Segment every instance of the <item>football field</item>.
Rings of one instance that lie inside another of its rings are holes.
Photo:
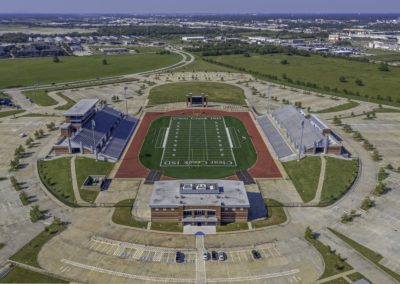
[[[237,167],[236,160],[232,148],[239,144],[236,139],[231,139],[231,130],[226,127],[224,117],[170,117],[169,126],[160,129],[155,143],[156,148],[163,148],[162,159],[161,157],[160,167],[166,167],[211,166]]]

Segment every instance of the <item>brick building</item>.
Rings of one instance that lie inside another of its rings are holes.
[[[197,226],[208,225],[218,225],[222,223],[241,222],[248,222],[248,213],[250,205],[243,182],[239,181],[215,180],[173,180],[171,181],[159,181],[155,182],[149,206],[151,210],[151,220],[155,222],[179,222],[183,225],[193,225]]]

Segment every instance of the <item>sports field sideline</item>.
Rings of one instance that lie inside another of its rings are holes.
[[[156,141],[156,148],[163,148],[163,152],[160,166],[164,167],[169,166],[230,166],[234,167],[237,165],[232,148],[236,145],[240,145],[237,134],[233,134],[234,139],[231,138],[231,130],[226,127],[224,117],[215,116],[211,117],[171,117],[168,128],[160,128]]]

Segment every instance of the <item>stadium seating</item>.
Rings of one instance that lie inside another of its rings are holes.
[[[109,107],[105,107],[95,113],[93,117],[87,121],[71,140],[74,143],[80,145],[81,143],[84,148],[92,149],[94,143],[99,154],[114,159],[119,159],[137,124],[137,119],[130,117],[126,117],[120,112]],[[95,129],[92,129],[93,125]]]
[[[257,118],[257,120],[263,131],[273,148],[279,159],[289,156],[293,154],[293,152],[287,144],[282,136],[278,131],[273,125],[269,118],[266,116],[262,116]]]

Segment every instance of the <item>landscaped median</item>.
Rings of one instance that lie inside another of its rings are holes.
[[[68,283],[70,282],[60,279],[37,272],[20,267],[16,266],[18,267],[15,267],[2,278],[0,279],[0,283]]]
[[[400,274],[396,273],[380,263],[380,262],[383,258],[383,256],[351,239],[335,230],[330,228],[328,228],[331,232],[348,244],[351,247],[363,256],[376,265],[376,266],[384,271],[399,282],[400,282]]]

